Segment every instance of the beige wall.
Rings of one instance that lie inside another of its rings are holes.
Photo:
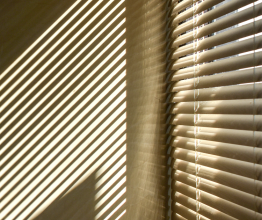
[[[167,204],[166,199],[167,192],[166,167],[165,125],[165,108],[164,104],[165,90],[165,28],[165,1],[157,0],[146,1],[148,0],[138,1],[127,0],[126,6],[127,12],[127,81],[127,191],[128,195],[127,204],[127,219],[148,219],[152,220],[165,219],[166,209]]]
[[[29,1],[11,0],[0,2],[0,27],[1,115],[1,219],[117,219],[166,219],[167,196],[165,127],[165,0],[94,1],[34,0]]]

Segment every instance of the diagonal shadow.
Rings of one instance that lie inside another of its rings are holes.
[[[77,1],[72,3],[71,8],[61,17],[47,28],[45,32],[17,58],[10,66],[6,68],[1,76],[1,194],[1,219],[26,219],[51,217],[49,210],[56,210],[52,218],[69,219],[100,219],[107,216],[110,218],[115,215],[121,204],[117,200],[125,198],[125,193],[119,194],[125,187],[125,167],[123,159],[125,160],[125,66],[124,7],[123,2],[103,1]],[[27,8],[29,15],[34,7],[28,3]],[[48,7],[44,4],[43,11]],[[64,208],[68,210],[61,213]],[[78,202],[73,202],[76,197]]]

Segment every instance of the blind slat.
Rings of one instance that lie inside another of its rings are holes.
[[[258,163],[262,164],[259,158],[262,158],[262,149],[257,147],[254,151],[253,147],[231,144],[220,142],[210,141],[191,138],[180,137],[176,137],[172,139],[171,144],[174,147],[182,148],[190,150],[195,150],[197,147],[197,151],[205,153],[234,159],[253,163]]]
[[[173,211],[180,209],[185,211],[184,218],[194,218],[198,219],[198,215],[212,219],[262,219],[262,66],[262,35],[262,18],[262,0],[238,1],[233,0],[221,1],[194,1],[182,0],[174,4],[173,14],[167,18],[167,79],[166,99],[168,116],[166,120],[169,150],[168,154],[171,160],[171,196]]]
[[[171,94],[167,102],[183,102],[196,101],[194,100],[200,101],[221,100],[239,99],[243,99],[262,98],[262,83],[255,83],[257,84],[242,85],[238,85],[222,87],[211,88],[205,89],[201,89],[197,90],[197,95],[195,95],[195,90],[180,91],[175,93],[171,93]]]
[[[182,24],[183,25],[180,25],[176,28],[175,29],[172,33],[172,37],[174,38],[178,35],[191,29],[193,29],[193,24],[194,26],[193,20],[191,20],[187,22]]]
[[[243,207],[233,203],[221,198],[205,192],[203,191],[201,191],[201,195],[199,201],[212,207],[218,210],[235,218],[240,220],[255,219],[261,219],[262,217],[262,215],[254,211]]]
[[[212,74],[227,71],[237,70],[238,69],[252,67],[262,65],[262,52],[257,52],[253,54],[251,54],[229,58],[224,59],[214,62],[200,65],[195,68],[196,67],[190,67],[175,71],[170,78],[171,81],[176,81],[189,78],[193,78],[195,76],[211,75]]]
[[[175,62],[172,67],[172,70],[176,70],[183,67],[190,66],[195,64],[199,64],[217,59],[224,58],[222,57],[227,57],[241,53],[245,52],[262,48],[262,36],[258,36],[260,37],[253,38],[246,40],[238,42],[233,43],[223,46],[210,50],[200,53],[196,60],[194,55],[191,55],[180,59]]]
[[[262,183],[261,181],[252,179],[238,175],[227,172],[212,168],[204,166],[199,166],[198,172],[197,176],[211,181],[220,184],[248,193],[255,196],[261,197],[262,195]],[[173,167],[175,170],[179,170],[193,175],[196,175],[196,165],[197,164],[178,159],[174,159],[176,160],[173,160]]]
[[[201,218],[202,219],[207,220],[205,219],[219,220],[223,219],[224,220],[236,220],[236,219],[230,216],[225,214],[226,213],[221,212],[218,210],[214,209],[209,206],[205,205],[207,204],[201,204],[200,202],[201,206],[201,207],[199,211]],[[182,206],[184,208],[183,211],[190,210],[190,213],[194,211],[191,210],[186,208],[186,207],[179,204],[181,207],[176,207],[177,204],[175,202],[174,207],[175,207],[174,209],[181,212],[183,210],[179,210],[181,209]],[[196,219],[196,212],[194,217],[194,220]]]
[[[199,16],[195,22],[194,24],[193,21],[193,20],[188,21],[183,24],[179,26],[173,31],[172,36],[173,37],[174,37],[193,28],[193,26],[199,26],[212,20],[222,16],[235,10],[237,10],[237,9],[253,2],[257,0],[250,0],[248,1],[231,1],[227,2],[216,8],[204,14]],[[197,12],[193,13],[196,14]]]
[[[205,180],[206,179],[201,179],[197,189],[207,192],[211,194],[222,198],[226,200],[234,203],[244,207],[251,210],[256,211],[258,206],[259,207],[262,203],[262,198],[258,197],[255,197],[252,195],[227,187],[220,184],[216,184],[211,181]]]
[[[227,143],[237,144],[242,145],[258,147],[262,147],[262,132],[258,131],[249,131],[243,130],[225,129],[216,128],[204,127],[197,127],[197,131],[194,126],[190,126],[178,125],[173,128],[170,133],[174,136],[179,136],[191,138],[196,138],[204,140],[217,141]]]
[[[232,41],[248,36],[262,32],[262,19],[255,22],[256,23],[251,23],[220,33],[208,38],[203,39],[205,40],[200,40],[198,44],[194,50],[194,44],[190,44],[182,47],[179,47],[173,54],[171,59],[175,59],[188,54],[192,54],[194,51],[198,51],[206,49]]]
[[[195,199],[196,197],[196,191],[195,187],[190,186],[178,181],[176,181],[172,183],[172,189],[177,192],[182,193],[182,194],[187,196],[187,197]]]
[[[261,165],[257,164],[254,168],[254,164],[246,162],[213,155],[202,153],[198,153],[197,162],[200,166],[201,165],[216,169],[235,174],[245,177],[256,179],[259,173],[262,168]],[[195,162],[195,158],[196,156],[195,151],[192,151],[180,148],[175,148],[174,150],[173,157],[177,159],[179,159],[193,163]]]
[[[183,80],[173,83],[170,87],[171,91],[177,91],[186,90],[197,89],[215,87],[231,85],[238,84],[255,82],[262,81],[262,67],[248,69],[242,70],[229,72],[216,74],[216,75],[207,76],[198,78],[198,84],[194,84],[195,80],[193,79],[189,79]]]
[[[176,203],[172,206],[173,210],[173,218],[174,218],[176,213],[180,215],[188,220],[195,220],[196,218],[196,212],[193,211],[182,205],[178,203]]]
[[[228,115],[222,114],[218,115],[212,114],[200,114],[196,116],[192,114],[177,114],[170,120],[170,124],[175,125],[185,125],[192,126],[196,125],[202,127],[222,128],[233,129],[243,130],[256,131],[262,131],[262,115],[258,115],[254,117],[253,115]]]
[[[201,209],[201,204],[205,204],[209,206],[233,217],[239,219],[244,219],[242,220],[251,219],[256,219],[254,218],[256,214],[253,210],[250,210],[242,206],[238,205],[216,196],[201,190],[199,190],[200,192],[199,197],[197,201],[201,202],[199,212]],[[174,191],[179,192],[189,197],[188,202],[185,202],[185,199],[180,199],[186,206],[186,207],[191,208],[196,202],[196,200],[194,200],[196,196],[196,188],[187,185],[176,181],[172,186]],[[175,197],[174,193],[173,192],[173,197]]]
[[[207,25],[199,29],[195,38],[200,38],[213,33],[232,26],[245,21],[261,15],[262,15],[262,3],[259,4],[255,6],[257,7],[252,7],[225,17],[213,23]],[[194,39],[193,32],[189,32],[189,33],[182,35],[178,37],[173,41],[172,46],[174,48],[178,46],[191,41]]]
[[[182,102],[172,105],[170,105],[170,108],[169,113],[176,114],[180,113],[189,114],[195,114],[193,113],[200,114],[234,114],[261,115],[262,113],[262,99],[256,99],[255,103],[253,99],[244,99],[242,100],[232,100],[210,101],[201,101],[196,103],[194,102]],[[195,108],[195,104],[197,105],[196,110]]]
[[[180,3],[176,4],[178,1],[173,2],[174,6],[172,12],[172,16],[179,12],[180,11],[193,4],[194,1],[192,0],[185,0]]]
[[[186,218],[185,218],[180,215],[176,213],[175,212],[173,216],[172,216],[174,220],[186,220]]]
[[[195,7],[193,11],[193,7],[189,9],[184,12],[179,14],[173,19],[172,24],[174,26],[183,21],[193,16],[193,12],[194,13],[196,14],[208,9],[217,4],[225,0],[213,0],[211,1],[206,1],[202,2]]]
[[[213,195],[217,196],[249,209],[256,211],[258,206],[259,207],[262,203],[262,198],[258,197],[254,197],[253,195],[234,189],[205,179],[204,178],[200,178],[193,175],[185,173],[181,171],[177,171],[174,177],[174,181],[178,181],[185,184],[189,186],[196,187],[196,179],[198,178],[198,182],[197,189],[204,191]]]
[[[192,210],[195,210],[196,208],[196,201],[193,199],[179,192],[175,192],[173,195],[173,200]]]

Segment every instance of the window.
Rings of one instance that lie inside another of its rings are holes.
[[[262,67],[262,54],[260,50],[262,46],[261,27],[262,1],[211,0],[201,1],[184,0],[170,2],[169,33],[171,43],[168,49],[170,52],[167,78],[168,86],[168,123],[170,166],[169,174],[170,178],[170,218],[179,219],[262,219],[262,125]]]

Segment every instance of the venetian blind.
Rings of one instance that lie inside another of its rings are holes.
[[[262,34],[262,1],[248,0],[204,0],[200,1],[186,0],[174,0],[169,3],[168,14],[168,58],[167,73],[168,133],[168,139],[171,171],[170,176],[171,200],[170,204],[172,219],[207,219],[218,220],[241,219],[245,220],[262,219],[262,66]]]

